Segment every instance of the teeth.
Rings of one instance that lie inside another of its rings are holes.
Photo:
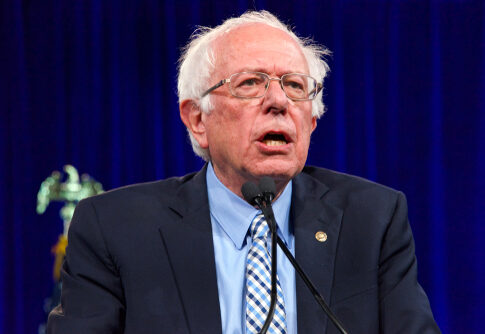
[[[267,139],[263,141],[264,144],[268,146],[278,146],[285,145],[286,143],[285,141],[281,140],[271,140]]]

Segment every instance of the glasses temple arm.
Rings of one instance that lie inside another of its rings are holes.
[[[215,85],[210,88],[204,92],[201,96],[202,99],[204,97],[213,91],[214,90],[220,87],[225,84],[228,80],[229,79],[223,79]]]
[[[324,86],[320,83],[317,83],[317,85],[313,90],[308,93],[308,96],[312,96],[314,93],[314,97],[315,96],[320,92],[323,87]]]

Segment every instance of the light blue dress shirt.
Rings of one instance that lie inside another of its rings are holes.
[[[246,333],[245,317],[246,311],[245,293],[246,285],[245,275],[247,254],[252,242],[248,230],[253,219],[260,212],[232,192],[220,182],[215,174],[211,163],[209,163],[206,176],[210,209],[218,288],[223,334],[239,334]],[[295,271],[279,247],[277,253],[279,279],[284,297],[288,334],[297,334]],[[294,256],[294,236],[289,223],[289,218],[292,188],[291,181],[286,187],[283,192],[273,204],[273,208],[278,227],[278,234]]]

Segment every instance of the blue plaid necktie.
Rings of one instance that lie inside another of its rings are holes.
[[[246,334],[250,334],[259,333],[266,319],[266,316],[269,311],[270,303],[271,279],[271,262],[268,250],[267,243],[269,232],[269,227],[262,213],[254,218],[251,224],[250,231],[252,239],[252,244],[248,253],[246,272],[246,282],[247,287],[246,298]],[[277,293],[278,297],[272,322],[267,333],[271,333],[286,334],[286,319],[283,296],[279,280],[277,278]]]

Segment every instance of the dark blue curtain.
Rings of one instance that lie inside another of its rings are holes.
[[[203,162],[192,154],[183,125],[179,119],[176,92],[176,67],[180,49],[197,25],[216,25],[229,16],[238,15],[248,9],[268,9],[295,27],[300,35],[313,37],[334,51],[329,61],[332,71],[325,84],[325,99],[329,112],[320,120],[312,141],[308,163],[359,175],[404,191],[408,196],[410,218],[416,241],[420,280],[428,294],[437,320],[444,333],[477,333],[482,332],[485,294],[485,7],[484,1],[282,1],[97,1],[21,1],[3,0],[0,9],[0,333],[36,333],[38,324],[44,321],[43,300],[52,293],[52,258],[50,250],[62,228],[58,213],[60,206],[52,205],[42,217],[35,214],[36,196],[40,184],[52,171],[70,163],[103,183],[105,189],[182,174],[199,169]]]

